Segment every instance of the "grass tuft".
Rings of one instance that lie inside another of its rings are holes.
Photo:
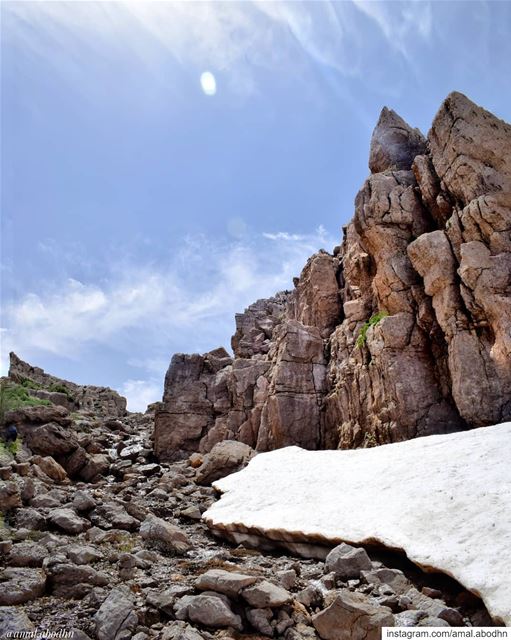
[[[366,343],[367,337],[367,333],[370,327],[375,326],[380,322],[383,318],[388,316],[388,313],[384,311],[377,313],[370,317],[370,319],[363,324],[360,330],[356,342],[356,346],[361,349]]]

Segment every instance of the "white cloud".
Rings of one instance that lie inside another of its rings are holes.
[[[299,274],[309,256],[320,248],[330,248],[337,242],[322,227],[309,234],[266,233],[250,242],[216,242],[200,237],[189,237],[166,264],[143,266],[123,263],[104,265],[105,278],[100,281],[82,282],[72,279],[42,284],[38,292],[29,292],[5,305],[3,310],[2,363],[6,362],[11,349],[30,360],[30,354],[53,354],[77,360],[94,357],[94,350],[114,349],[126,366],[140,369],[140,375],[130,377],[128,398],[137,406],[154,392],[156,378],[161,381],[173,351],[205,351],[220,345],[227,346],[234,329],[234,315],[259,298],[267,297],[285,288],[292,288],[292,278]]]
[[[162,394],[162,389],[163,381],[149,380],[137,380],[129,379],[124,384],[121,390],[121,394],[128,398],[128,411],[135,411],[144,412],[149,404],[161,400]]]

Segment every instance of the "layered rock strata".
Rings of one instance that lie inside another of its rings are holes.
[[[292,290],[257,302],[236,317],[236,332],[232,340],[233,358],[222,348],[203,355],[175,355],[166,376],[162,409],[155,413],[155,450],[160,459],[178,459],[193,451],[207,451],[222,439],[237,439],[261,451],[295,444],[308,449],[365,447],[493,424],[511,417],[511,127],[460,94],[452,93],[443,103],[426,138],[389,109],[383,110],[372,137],[369,164],[371,172],[356,198],[354,219],[343,229],[342,243],[330,254],[322,250],[310,258]]]

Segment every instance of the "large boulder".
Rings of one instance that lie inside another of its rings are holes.
[[[61,459],[71,454],[79,447],[79,443],[75,435],[68,429],[55,422],[48,422],[37,426],[28,428],[22,432],[24,443],[34,454],[41,456],[50,456]]]
[[[51,592],[55,597],[70,598],[81,598],[92,590],[93,586],[105,586],[109,583],[110,579],[106,574],[96,570],[91,567],[82,565],[78,566],[70,561],[65,557],[60,555],[48,558],[44,564],[44,567],[48,577],[48,583]]]
[[[120,589],[114,589],[110,593],[97,612],[94,617],[96,628],[96,635],[98,640],[124,640],[131,637],[138,622],[138,617],[136,613],[132,597],[128,593]]]
[[[6,606],[22,604],[40,597],[44,594],[46,582],[46,575],[42,570],[30,568],[9,568],[0,569],[0,582],[2,585],[0,592],[0,606]]]
[[[207,485],[246,466],[255,453],[250,446],[240,442],[227,440],[219,443],[214,446],[210,453],[206,454],[202,464],[197,471],[196,480],[199,484]]]
[[[23,610],[15,606],[0,606],[0,629],[2,630],[2,634],[7,638],[24,637],[18,634],[35,631],[34,625]]]
[[[196,581],[196,587],[201,590],[209,590],[218,592],[235,599],[243,588],[253,585],[258,579],[258,577],[219,569],[212,569],[202,574]]]
[[[181,528],[151,514],[150,513],[140,526],[140,534],[145,543],[149,547],[154,548],[171,555],[177,554],[178,555],[183,554],[192,548],[192,544],[188,536]]]
[[[243,629],[241,618],[232,611],[228,598],[218,594],[203,594],[195,596],[185,596],[176,603],[175,610],[175,615],[178,620],[185,620],[214,628],[220,628],[231,627],[239,631]]]
[[[285,589],[268,581],[264,580],[243,590],[242,595],[249,605],[255,608],[268,608],[279,607],[289,603],[292,599],[291,594]]]
[[[68,479],[65,469],[58,463],[55,460],[52,456],[34,456],[31,461],[38,466],[48,477],[56,482],[63,482]]]
[[[65,407],[57,406],[38,405],[34,406],[28,406],[7,412],[5,418],[6,422],[12,423],[16,424],[23,434],[24,428],[30,425],[34,425],[51,423],[55,423],[64,426],[69,426],[72,422],[69,411]]]
[[[372,564],[370,559],[365,550],[361,548],[355,548],[349,545],[342,543],[334,548],[327,556],[325,562],[325,568],[326,572],[334,572],[337,578],[344,581],[355,578],[359,578],[362,571],[372,569]]]
[[[90,524],[86,519],[82,518],[69,508],[57,508],[49,511],[48,520],[54,525],[68,534],[76,535],[89,528]]]
[[[322,640],[380,640],[382,627],[394,627],[394,619],[390,609],[368,603],[366,599],[359,594],[341,590],[337,592],[334,600],[327,608],[312,617],[313,625]]]

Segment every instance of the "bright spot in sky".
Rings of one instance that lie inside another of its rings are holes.
[[[213,74],[208,71],[206,71],[201,74],[200,81],[203,92],[207,95],[215,95],[216,91],[216,80]]]

